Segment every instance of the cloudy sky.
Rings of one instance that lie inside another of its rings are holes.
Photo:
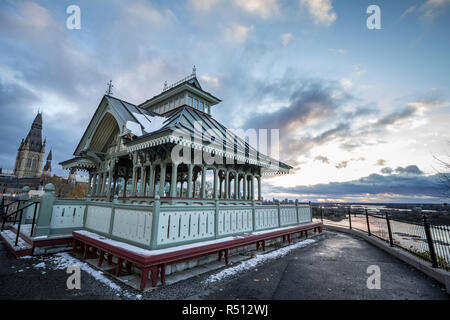
[[[0,1],[0,98],[1,118],[0,167],[13,168],[17,147],[26,134],[38,109],[43,110],[44,131],[49,147],[53,147],[53,169],[58,174],[66,174],[56,163],[70,158],[105,91],[107,81],[113,79],[115,96],[137,104],[162,91],[164,81],[175,82],[190,73],[193,65],[197,65],[197,75],[203,87],[224,101],[213,109],[213,116],[230,128],[280,128],[280,159],[296,167],[291,174],[265,180],[264,197],[298,198],[304,200],[419,202],[442,201],[436,174],[441,168],[437,159],[448,159],[450,152],[449,136],[450,112],[450,0],[355,1],[335,0],[263,0],[89,1],[4,1]],[[66,29],[67,6],[77,4],[81,10],[81,30]],[[366,25],[368,5],[377,4],[381,10],[381,30],[369,30]]]

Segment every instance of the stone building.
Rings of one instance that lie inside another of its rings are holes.
[[[30,130],[26,138],[22,140],[18,150],[14,170],[14,175],[20,179],[23,178],[33,178],[37,179],[38,183],[42,173],[42,168],[45,152],[46,140],[42,141],[42,113],[38,113],[33,122]]]
[[[30,187],[31,190],[37,190],[42,189],[42,186],[51,179],[51,171],[52,151],[49,152],[45,166],[43,167],[46,143],[46,139],[42,140],[42,113],[38,112],[25,139],[22,139],[17,152],[15,164],[12,172],[6,173],[7,172],[0,173],[0,193],[16,194],[21,192],[21,189],[25,186]]]

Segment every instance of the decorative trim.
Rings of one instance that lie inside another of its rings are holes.
[[[142,142],[131,146],[127,146],[127,151],[130,153],[149,148],[155,146],[168,143],[172,143],[180,145],[194,149],[206,152],[215,152],[218,156],[223,156],[230,159],[260,166],[269,170],[275,170],[277,174],[289,173],[289,170],[270,164],[269,162],[258,160],[254,158],[247,158],[244,156],[233,153],[235,152],[230,152],[219,149],[215,147],[205,146],[199,143],[185,140],[179,137],[168,135],[163,137],[154,138],[148,141]],[[261,174],[266,175],[273,174],[273,171],[266,171]]]

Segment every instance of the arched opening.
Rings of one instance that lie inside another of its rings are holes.
[[[106,113],[97,128],[92,138],[89,146],[89,150],[96,152],[106,153],[110,148],[114,148],[118,143],[119,127],[117,121],[111,113]]]

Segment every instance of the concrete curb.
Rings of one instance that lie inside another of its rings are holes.
[[[359,237],[365,240],[371,244],[381,249],[395,257],[410,265],[436,280],[441,283],[445,285],[447,294],[450,294],[450,272],[445,271],[441,269],[432,268],[430,264],[403,250],[399,248],[391,247],[385,243],[378,239],[374,237],[370,237],[362,232],[337,226],[323,225],[326,230],[341,232],[351,234]]]

